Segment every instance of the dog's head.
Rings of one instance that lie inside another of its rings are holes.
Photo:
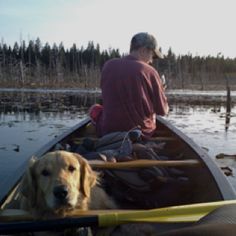
[[[97,176],[95,172],[93,172],[86,160],[77,154],[64,151],[57,151],[49,153],[37,160],[32,160],[24,177],[21,184],[21,191],[24,197],[26,198],[31,209],[42,211],[48,211],[54,214],[62,214],[67,211],[76,207],[82,209],[86,209],[90,196],[90,189],[96,184]]]

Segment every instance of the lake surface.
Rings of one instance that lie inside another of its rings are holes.
[[[86,116],[88,106],[97,101],[94,96],[85,98],[83,96],[74,98],[72,93],[61,93],[57,96],[50,93],[50,97],[36,93],[24,94],[21,90],[20,99],[15,96],[11,98],[8,91],[4,91],[4,98],[5,103],[1,102],[0,121],[0,163],[1,169],[0,178],[9,178],[19,166],[37,150],[57,135],[60,134],[77,123]],[[231,107],[231,118],[226,131],[226,120],[225,116],[226,110],[224,103],[207,104],[197,103],[179,103],[172,100],[170,112],[166,118],[170,121],[202,147],[206,150],[213,160],[218,153],[236,154],[236,106]],[[235,173],[236,163],[233,158],[226,160],[217,160],[220,165],[229,165],[233,170],[233,174]],[[220,101],[219,96],[224,96],[224,92],[220,95],[212,95],[210,100]],[[234,176],[227,177],[236,189],[236,185]],[[12,105],[8,101],[15,101]]]

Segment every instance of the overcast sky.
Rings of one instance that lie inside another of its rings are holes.
[[[63,42],[66,48],[71,47],[74,42],[78,47],[87,46],[88,41],[94,41],[94,43],[99,43],[102,49],[118,48],[122,54],[128,52],[131,37],[138,32],[149,32],[156,36],[158,43],[165,54],[171,46],[173,52],[178,55],[188,54],[204,56],[210,55],[215,57],[219,52],[226,57],[236,58],[236,0],[0,0],[0,36],[1,40],[10,45],[23,39],[27,42],[30,40],[35,40],[38,36],[44,45],[47,41],[50,44]]]

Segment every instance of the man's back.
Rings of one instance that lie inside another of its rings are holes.
[[[135,127],[140,126],[145,134],[151,134],[156,127],[155,124],[155,113],[161,115],[165,115],[164,107],[166,102],[166,98],[163,92],[158,73],[152,67],[145,63],[138,60],[131,56],[127,56],[121,59],[114,59],[107,62],[104,67],[102,72],[101,83],[103,106],[103,113],[98,124],[99,126],[100,135],[103,135],[107,133],[118,131],[127,131]]]

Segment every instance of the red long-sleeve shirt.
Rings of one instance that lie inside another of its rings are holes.
[[[101,136],[108,133],[118,131],[127,131],[135,127],[140,126],[145,134],[150,135],[156,129],[155,114],[160,115],[165,115],[168,110],[168,104],[163,89],[158,72],[154,68],[143,62],[129,55],[122,58],[109,60],[103,67],[101,78],[101,83],[103,106],[103,111],[97,123],[97,127],[98,135]]]

